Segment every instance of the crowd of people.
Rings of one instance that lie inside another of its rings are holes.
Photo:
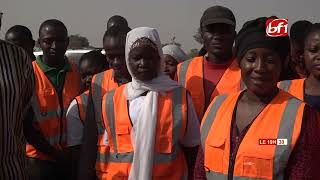
[[[35,58],[33,51],[35,44],[31,31],[27,27],[20,25],[13,26],[5,33],[5,40],[0,40],[0,137],[1,141],[0,156],[0,180],[70,180],[121,179],[140,180],[159,179],[163,180],[192,179],[320,179],[318,164],[320,155],[320,24],[304,20],[298,21],[291,26],[290,36],[270,37],[266,35],[266,22],[277,17],[261,17],[247,21],[236,33],[236,18],[231,10],[222,6],[213,6],[204,11],[199,24],[203,46],[198,55],[188,60],[186,53],[178,45],[170,44],[163,47],[157,29],[150,27],[130,28],[126,19],[118,15],[109,18],[102,40],[104,54],[99,50],[94,50],[82,55],[78,65],[65,56],[69,43],[68,30],[62,21],[55,19],[46,20],[40,25],[38,43],[44,54]],[[264,144],[274,140],[278,143]]]

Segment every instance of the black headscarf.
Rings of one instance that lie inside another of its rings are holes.
[[[281,60],[285,61],[286,57],[287,57],[289,52],[290,52],[290,43],[289,38],[288,36],[280,37],[270,37],[266,35],[266,22],[269,18],[265,17],[261,17],[254,20],[249,21],[244,24],[242,28],[239,32],[236,38],[235,42],[236,56],[239,61],[240,61],[248,50],[255,48],[269,48],[275,50],[279,55],[281,59]],[[274,17],[269,17],[275,19],[278,17],[276,17],[272,16]]]

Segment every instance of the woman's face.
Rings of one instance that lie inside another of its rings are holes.
[[[278,54],[273,50],[266,48],[256,48],[248,50],[244,56],[241,60],[240,64],[241,70],[241,76],[247,87],[250,91],[259,96],[267,96],[272,94],[277,87],[277,83],[279,79],[282,68],[282,62]]]
[[[304,53],[304,58],[306,67],[309,73],[316,78],[320,80],[320,30],[310,34],[307,38],[305,42]]]
[[[178,61],[176,59],[169,55],[164,55],[164,60],[165,64],[164,73],[169,76],[173,79],[176,73],[177,69]]]
[[[132,72],[132,75],[137,79],[141,81],[147,81],[151,80],[157,76],[158,75],[158,71],[160,64],[160,56],[158,55],[158,51],[151,47],[152,46],[145,45],[141,45],[143,46],[139,46],[132,49],[131,50],[129,54],[129,65]]]

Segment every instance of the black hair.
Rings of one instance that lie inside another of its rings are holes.
[[[27,40],[33,40],[32,34],[30,30],[30,28],[29,30],[26,26],[20,25],[16,25],[14,26],[13,26],[10,28],[9,29],[6,33],[6,35],[7,37],[7,34],[12,33],[22,34],[23,35],[23,39],[24,38]]]
[[[304,41],[308,40],[307,39],[310,35],[311,34],[315,32],[316,32],[320,31],[320,23],[315,23],[313,24],[311,25],[313,26],[309,26],[311,27],[307,30]]]
[[[97,49],[99,50],[93,50],[82,55],[79,61],[79,67],[84,60],[89,60],[90,64],[92,64],[94,66],[101,66],[105,69],[106,69],[110,66],[109,65],[106,59],[106,56],[103,54],[101,52],[102,49]]]
[[[304,40],[309,29],[312,25],[312,23],[308,21],[304,20],[300,20],[302,21],[298,21],[293,24],[290,29],[290,40],[296,42],[300,44],[303,44],[304,42]]]
[[[130,29],[132,28],[121,26],[113,26],[108,29],[107,30],[104,34],[103,38],[103,42],[105,41],[106,37],[122,37],[122,36],[126,37],[127,33],[132,30]]]
[[[119,15],[115,15],[110,18],[109,19],[107,23],[107,29],[111,28],[112,26],[109,25],[112,23],[112,22],[119,26],[121,26],[128,27],[128,23],[126,19],[123,17]]]
[[[43,28],[47,26],[52,26],[59,27],[63,28],[66,32],[68,35],[68,31],[64,23],[59,20],[55,19],[50,19],[45,21],[40,25],[39,32],[39,37],[40,35],[40,34]]]

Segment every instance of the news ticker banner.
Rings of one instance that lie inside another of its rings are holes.
[[[288,140],[286,139],[281,139],[277,138],[279,139],[259,139],[259,145],[288,145]]]

